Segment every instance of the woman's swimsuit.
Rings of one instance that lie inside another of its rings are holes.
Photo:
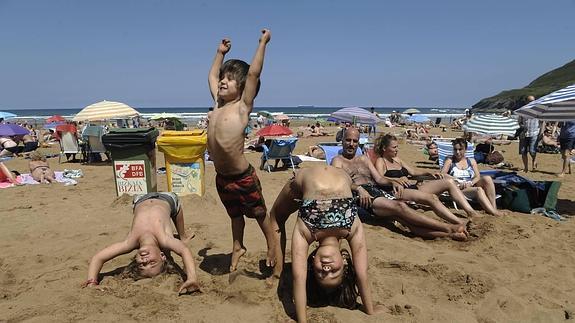
[[[452,163],[448,172],[449,174],[450,175],[456,178],[461,180],[470,181],[475,177],[475,173],[473,169],[469,158],[466,158],[467,163],[467,167],[463,169],[458,168],[455,162],[452,162]]]
[[[356,198],[352,197],[350,198],[345,198],[318,200],[303,200],[299,210],[299,217],[313,233],[326,229],[345,229],[350,231],[358,212],[356,202]]]
[[[394,178],[409,177],[409,173],[407,169],[403,166],[399,169],[389,169],[385,158],[383,158],[386,168],[387,169],[384,175],[385,177]],[[411,189],[416,189],[418,188],[416,184],[413,184],[406,188]],[[391,186],[385,186],[388,191],[393,189],[393,187]]]

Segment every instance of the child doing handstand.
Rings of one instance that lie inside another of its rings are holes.
[[[222,65],[225,54],[231,49],[231,41],[224,38],[219,45],[214,61],[209,73],[209,85],[211,94],[215,102],[215,109],[209,113],[208,136],[208,149],[216,170],[216,187],[221,200],[231,220],[233,243],[230,271],[236,271],[240,257],[246,252],[243,242],[244,227],[245,225],[244,216],[256,219],[265,236],[268,243],[268,255],[267,264],[272,266],[269,245],[269,220],[260,182],[256,174],[254,167],[250,165],[243,154],[244,140],[244,130],[248,123],[249,119],[260,84],[260,75],[262,70],[266,46],[270,39],[271,35],[269,30],[263,30],[251,66],[240,60],[228,60]]]
[[[355,309],[358,289],[366,314],[373,314],[374,312],[367,270],[368,263],[366,242],[361,221],[357,216],[357,206],[351,190],[352,184],[351,178],[343,170],[330,166],[301,169],[295,177],[286,184],[278,196],[271,211],[272,228],[277,229],[274,241],[274,253],[277,257],[274,272],[275,278],[281,274],[285,249],[285,223],[290,214],[299,209],[298,217],[292,236],[292,257],[293,291],[298,322],[306,322],[306,303],[325,303]],[[340,249],[340,239],[348,240],[353,260],[347,251]],[[315,240],[320,244],[308,258],[308,248]]]
[[[184,225],[183,211],[176,194],[164,192],[155,192],[142,195],[134,196],[133,209],[134,215],[131,229],[124,241],[115,243],[103,249],[93,256],[90,262],[86,286],[98,285],[98,275],[104,263],[120,255],[125,254],[137,249],[134,259],[136,264],[135,273],[137,277],[153,277],[165,271],[167,267],[166,256],[162,250],[173,251],[182,257],[187,277],[177,292],[181,293],[185,291],[189,293],[199,289],[193,257],[189,248],[185,245],[193,236],[186,236]],[[174,223],[180,239],[173,238],[173,227],[170,222]]]

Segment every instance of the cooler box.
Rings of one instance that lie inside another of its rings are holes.
[[[154,128],[114,128],[102,136],[102,141],[105,147],[110,151],[113,163],[117,195],[127,194],[129,195],[144,194],[157,191],[155,149],[155,141],[159,134],[158,130]]]
[[[207,144],[207,133],[203,130],[194,130],[192,131],[164,131],[158,139],[158,149],[164,153],[168,186],[168,190],[175,193],[180,196],[195,194],[203,196],[205,190],[204,183],[204,155]]]

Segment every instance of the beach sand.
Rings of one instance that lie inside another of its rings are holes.
[[[105,276],[99,288],[80,288],[87,275],[88,261],[98,250],[125,237],[132,222],[131,197],[116,198],[111,164],[84,165],[77,163],[58,163],[57,158],[50,158],[53,170],[82,169],[84,173],[77,186],[51,185],[30,185],[0,190],[0,321],[142,321],[278,322],[289,321],[294,309],[290,296],[291,277],[283,281],[278,288],[267,288],[262,272],[266,251],[264,238],[255,220],[247,220],[245,241],[248,252],[240,261],[238,274],[228,274],[231,239],[230,222],[215,190],[215,174],[213,165],[206,165],[206,194],[202,197],[182,197],[186,226],[197,234],[189,244],[196,261],[201,288],[201,294],[178,296],[176,291],[181,281],[177,274],[135,281],[118,277],[116,272],[130,262],[131,255],[121,256],[105,264],[102,272]],[[374,301],[382,307],[381,313],[370,317],[359,310],[349,310],[332,307],[310,308],[307,315],[314,322],[380,322],[384,321],[413,322],[561,322],[575,315],[575,219],[560,223],[538,215],[514,213],[503,217],[485,216],[474,221],[469,241],[424,240],[407,236],[385,222],[365,224],[369,261],[369,272]],[[269,209],[283,185],[291,176],[291,171],[263,172],[258,170]],[[558,212],[575,215],[575,174],[564,177],[559,195]],[[528,175],[535,180],[558,180],[553,174],[560,169],[560,156],[539,154],[539,171]],[[400,144],[400,157],[414,166],[427,166],[415,163],[426,160],[418,145]],[[295,152],[303,155],[309,145],[323,141],[334,141],[332,137],[300,138]],[[517,143],[500,147],[506,159],[518,167],[521,163],[517,151]],[[22,173],[28,172],[26,159],[6,161],[7,166]],[[288,222],[288,253],[286,270],[289,274],[289,246],[295,215]],[[259,165],[260,153],[248,153],[247,158],[254,165]],[[158,175],[158,189],[167,190],[165,175]],[[160,152],[157,156],[158,168],[165,163]],[[300,167],[309,167],[318,163],[304,162]],[[444,136],[458,135],[448,132]],[[173,256],[181,264],[180,257]]]

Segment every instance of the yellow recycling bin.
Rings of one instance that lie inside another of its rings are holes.
[[[203,130],[194,130],[192,131],[164,131],[158,139],[157,142],[158,149],[163,152],[165,157],[166,171],[169,191],[175,193],[180,196],[195,194],[202,196],[205,190],[204,183],[204,154],[207,144],[207,133]]]

